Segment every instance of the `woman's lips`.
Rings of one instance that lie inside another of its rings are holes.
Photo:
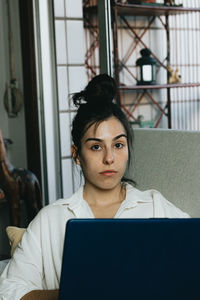
[[[117,172],[114,170],[107,170],[100,172],[101,175],[108,176],[112,176],[116,174]]]

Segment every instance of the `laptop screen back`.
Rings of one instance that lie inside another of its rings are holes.
[[[60,299],[75,300],[89,299],[96,300],[127,300],[125,299],[143,300],[150,299],[154,300],[191,299],[200,299],[200,219],[74,219],[67,222],[63,256],[63,260],[60,285]]]

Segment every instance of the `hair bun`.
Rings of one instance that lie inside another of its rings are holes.
[[[108,103],[112,103],[114,97],[115,97],[117,89],[116,84],[113,78],[106,74],[101,74],[96,76],[88,83],[88,84],[84,90],[79,93],[74,94],[73,99],[75,105],[80,105],[82,102],[82,100],[88,103],[92,103],[94,104],[97,102]]]

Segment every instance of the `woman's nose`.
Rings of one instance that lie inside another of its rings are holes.
[[[114,162],[114,156],[111,150],[106,150],[106,152],[104,158],[104,164],[110,165],[111,164]]]

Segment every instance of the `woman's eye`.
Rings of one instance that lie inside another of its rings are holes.
[[[115,148],[119,149],[123,147],[124,145],[121,143],[116,143],[115,146]]]
[[[97,150],[96,151],[101,149],[100,145],[94,145],[90,148],[93,150]]]

